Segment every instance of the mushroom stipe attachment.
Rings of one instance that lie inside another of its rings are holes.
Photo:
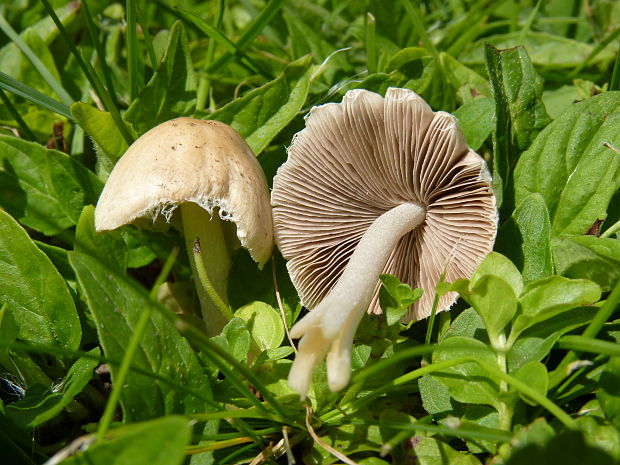
[[[231,315],[226,296],[228,274],[231,264],[228,225],[235,225],[238,241],[262,267],[271,255],[273,244],[273,229],[268,187],[265,176],[252,150],[235,130],[223,123],[182,117],[165,122],[144,134],[133,143],[117,163],[106,183],[95,210],[95,227],[97,231],[111,230],[135,221],[141,225],[153,223],[161,217],[168,221],[180,212],[183,231],[203,315],[209,334],[218,334]]]
[[[446,112],[434,112],[420,96],[406,89],[389,88],[384,98],[366,90],[348,91],[341,104],[331,103],[313,108],[306,118],[306,128],[296,135],[288,151],[288,160],[278,169],[271,198],[276,242],[287,262],[287,268],[304,306],[312,310],[292,327],[291,336],[301,338],[289,378],[289,385],[305,399],[315,366],[326,356],[329,388],[333,391],[341,390],[349,381],[353,337],[364,312],[381,313],[378,297],[380,273],[393,274],[413,288],[422,287],[425,293],[410,309],[404,320],[415,321],[428,317],[431,313],[435,287],[443,272],[447,281],[469,277],[493,246],[497,228],[497,211],[489,174],[484,160],[468,147],[454,117]],[[457,293],[449,293],[439,298],[438,311],[448,310],[456,300]]]

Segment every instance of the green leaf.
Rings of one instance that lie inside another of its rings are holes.
[[[220,334],[211,338],[211,340],[219,345],[234,357],[238,361],[246,364],[250,347],[250,340],[251,336],[245,321],[240,318],[232,318],[226,325]]]
[[[600,377],[599,384],[599,388],[596,394],[606,418],[620,431],[620,357],[611,357],[607,363],[603,372]]]
[[[277,310],[271,306],[263,302],[256,301],[241,308],[235,312],[235,317],[242,319],[246,324],[253,339],[261,350],[264,350],[279,347],[284,338],[285,334],[282,318]]]
[[[591,281],[578,279],[573,280],[558,276],[552,276],[534,281],[527,284],[520,299],[521,313],[514,322],[513,332],[518,333],[527,327],[550,318],[558,314],[580,306],[590,305],[598,301],[601,295],[601,290],[599,286]]]
[[[74,250],[97,258],[105,265],[121,274],[125,272],[127,265],[127,253],[124,242],[121,238],[115,239],[115,233],[96,233],[94,226],[94,216],[95,208],[91,205],[84,208],[77,224],[74,245]]]
[[[457,91],[457,95],[464,104],[471,103],[477,96],[492,97],[491,89],[488,81],[473,70],[460,62],[447,53],[441,51],[440,58],[442,71],[448,81]]]
[[[511,286],[501,278],[493,275],[484,275],[476,280],[474,285],[470,287],[469,293],[460,295],[476,310],[483,320],[488,334],[492,344],[498,343],[500,336],[507,324],[511,321],[517,310],[517,298]]]
[[[196,356],[189,344],[177,331],[171,323],[158,313],[153,313],[132,365],[164,377],[172,383],[186,387],[190,392],[174,387],[167,383],[130,371],[120,399],[125,421],[137,421],[173,413],[190,413],[203,412],[209,408],[205,401],[212,398],[209,380],[203,372]],[[78,279],[79,287],[87,302],[96,323],[100,341],[106,356],[115,360],[121,360],[142,311],[149,304],[147,294],[139,291],[135,285],[106,267],[96,258],[77,252],[70,252],[69,259]],[[117,368],[114,364],[111,368],[113,383]]]
[[[495,103],[495,117],[496,125],[493,132],[494,155],[493,160],[493,185],[499,208],[505,204],[503,210],[509,213],[514,208],[512,172],[522,152],[528,148],[540,130],[550,122],[542,101],[543,82],[534,69],[523,47],[517,47],[506,50],[499,50],[487,44],[485,51],[485,57]]]
[[[63,279],[45,254],[35,245],[27,234],[9,214],[0,209],[0,305],[7,302],[9,311],[19,327],[19,338],[30,343],[46,345],[57,345],[68,350],[75,350],[79,347],[81,336],[80,322],[73,300]]]
[[[419,441],[413,448],[417,462],[421,465],[480,465],[481,462],[473,455],[462,451],[457,451],[453,449],[446,443],[437,439],[429,437],[422,437]]]
[[[537,361],[531,361],[521,366],[514,374],[515,377],[529,386],[541,394],[546,396],[549,382],[548,375],[545,365]],[[538,404],[519,392],[520,397],[527,403],[531,405],[536,405]]]
[[[599,238],[592,236],[571,235],[554,238],[551,243],[557,273],[570,278],[582,278],[591,280],[599,284],[604,291],[609,291],[620,279],[620,241],[610,238]]]
[[[409,47],[399,51],[390,59],[385,68],[386,73],[389,73],[392,79],[399,79],[399,87],[405,87],[419,94],[423,94],[429,87],[433,78],[436,73],[436,64],[434,59],[426,49],[417,47]]]
[[[620,159],[616,147],[620,147],[620,134],[617,130],[620,120],[620,92],[607,92],[576,104],[542,131],[529,149],[522,156],[515,170],[515,198],[518,205],[533,193],[539,193],[545,199],[551,220],[551,236],[565,234],[584,234],[597,219],[604,219],[611,199],[620,186]]]
[[[457,402],[489,405],[495,407],[498,403],[498,387],[495,381],[489,377],[487,372],[474,362],[467,362],[436,372],[431,375],[448,387],[451,395]],[[433,353],[433,363],[464,357],[474,357],[490,364],[497,365],[496,354],[486,344],[474,339],[460,336],[456,336],[443,340]]]
[[[536,193],[526,197],[516,208],[510,220],[506,222],[500,232],[498,240],[498,248],[512,258],[517,263],[522,264],[523,280],[528,281],[548,276],[553,273],[553,265],[551,253],[551,227],[548,210],[543,197]]]
[[[519,271],[509,259],[502,255],[496,252],[491,252],[485,258],[475,271],[470,280],[470,288],[476,287],[477,280],[486,275],[493,275],[502,279],[509,284],[517,297],[520,295],[523,289],[523,279]]]
[[[76,122],[81,126],[85,133],[89,135],[100,150],[97,154],[98,170],[106,176],[110,173],[115,163],[124,153],[128,147],[126,142],[109,112],[100,111],[91,105],[80,102],[76,102],[71,107],[71,113]]]
[[[255,154],[260,154],[280,131],[298,114],[305,102],[308,94],[311,74],[311,57],[306,56],[288,65],[284,70],[281,76],[233,101],[209,115],[209,119],[214,119],[225,123],[233,127],[246,141]]]
[[[459,107],[454,113],[458,120],[459,126],[463,132],[468,145],[474,150],[478,150],[491,133],[493,128],[493,118],[495,110],[495,104],[492,98],[482,97],[484,98],[478,98]]]
[[[173,416],[168,416],[147,422],[139,423],[120,427],[110,432],[106,441],[102,443],[93,445],[63,461],[63,465],[180,465],[186,457],[186,448],[191,438],[191,428],[189,420],[181,417]]]
[[[102,186],[95,175],[64,153],[47,149],[39,145],[8,136],[0,136],[0,206],[4,208],[23,224],[47,235],[55,235],[76,223],[85,204],[95,204]]]
[[[133,124],[136,131],[141,134],[163,122],[181,116],[190,115],[194,112],[196,93],[196,84],[185,29],[182,23],[176,22],[172,28],[165,54],[157,71],[135,100],[131,104],[124,116],[125,120]]]
[[[55,417],[63,411],[84,388],[93,376],[93,371],[99,362],[95,359],[89,358],[79,358],[72,366],[65,377],[58,385],[47,388],[40,385],[34,385],[44,388],[32,396],[28,388],[25,398],[8,406],[6,412],[8,417],[20,428],[34,429],[42,425]],[[95,356],[101,355],[99,349],[95,348],[88,353]]]

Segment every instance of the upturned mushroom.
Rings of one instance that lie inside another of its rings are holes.
[[[443,272],[447,281],[470,276],[493,245],[497,227],[497,211],[489,174],[483,159],[469,148],[452,114],[433,111],[421,97],[407,89],[389,88],[384,98],[375,93],[363,90],[348,91],[341,104],[329,103],[312,109],[306,119],[306,127],[295,136],[288,150],[288,159],[277,172],[271,198],[273,210],[276,243],[287,262],[287,268],[304,305],[311,311],[292,327],[290,335],[301,340],[289,377],[289,385],[304,398],[309,388],[314,367],[327,355],[328,386],[334,391],[342,389],[349,382],[352,342],[356,329],[365,311],[381,313],[378,301],[379,277],[381,273],[393,274],[412,287],[424,289],[423,297],[413,305],[405,319],[409,321],[427,317],[431,312],[435,287]],[[447,310],[455,301],[458,295],[450,293],[439,298],[438,311]]]
[[[222,220],[234,223],[239,242],[261,266],[270,258],[273,245],[273,229],[268,187],[264,173],[251,149],[235,130],[223,123],[182,117],[165,122],[147,132],[134,142],[117,163],[105,185],[95,211],[95,227],[97,231],[111,230],[130,223],[154,223],[160,216],[169,221],[177,208],[181,215],[184,234],[203,315],[209,333],[217,334],[231,315],[226,296],[227,280],[231,262]]]

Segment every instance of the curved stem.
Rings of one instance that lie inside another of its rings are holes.
[[[351,346],[356,329],[373,296],[380,274],[401,237],[418,226],[424,221],[426,213],[425,208],[413,203],[404,203],[379,216],[371,225],[362,237],[337,283],[315,309],[295,324],[291,330],[291,337],[301,338],[296,357],[289,376],[289,385],[304,398],[309,387],[314,366],[327,354],[329,387],[333,392],[341,389],[349,382],[350,372]]]
[[[228,276],[231,265],[231,261],[220,218],[214,210],[212,215],[195,203],[183,203],[180,207],[183,225],[184,236],[197,292],[200,302],[202,315],[209,335],[214,335],[218,334],[230,318],[230,309],[228,308],[227,293]],[[197,262],[194,250],[197,240],[200,245],[199,252],[202,259]],[[222,311],[223,307],[228,311]]]

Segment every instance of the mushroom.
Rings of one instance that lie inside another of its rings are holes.
[[[328,384],[332,392],[342,389],[349,382],[352,341],[357,327],[365,311],[381,313],[378,298],[380,273],[393,274],[413,288],[422,287],[425,293],[404,318],[408,321],[426,318],[431,313],[435,287],[443,273],[447,282],[469,276],[492,248],[497,228],[497,209],[485,161],[468,147],[454,117],[446,112],[434,112],[420,96],[406,89],[389,88],[384,98],[367,90],[353,90],[346,93],[341,104],[329,103],[312,109],[306,119],[306,127],[295,136],[288,150],[288,159],[279,169],[274,179],[272,202],[276,243],[287,262],[287,268],[304,306],[312,310],[292,327],[290,336],[301,339],[288,384],[304,398],[309,388],[314,367],[327,355]],[[438,311],[447,310],[455,301],[458,295],[453,292],[439,298]]]
[[[234,129],[220,122],[182,117],[165,122],[148,131],[133,143],[117,163],[105,185],[95,211],[95,227],[97,231],[111,230],[129,223],[154,223],[160,216],[169,221],[177,206],[181,214],[184,234],[203,314],[210,334],[217,334],[231,315],[226,296],[227,280],[231,262],[226,240],[225,220],[236,224],[236,236],[260,267],[270,258],[273,245],[273,230],[268,188],[265,176],[255,156],[244,140]]]

